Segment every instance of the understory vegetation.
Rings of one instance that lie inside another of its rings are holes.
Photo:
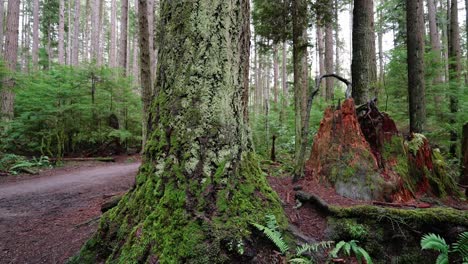
[[[0,153],[11,153],[30,156],[46,156],[60,158],[66,155],[81,155],[88,156],[116,154],[133,148],[136,153],[141,143],[141,101],[132,79],[120,77],[117,71],[104,67],[97,67],[91,64],[81,67],[55,67],[47,71],[42,71],[28,75],[16,74],[15,79],[16,83],[15,94],[15,118],[9,122],[2,124],[0,139]]]

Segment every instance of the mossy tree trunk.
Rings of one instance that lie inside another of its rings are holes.
[[[249,1],[204,0],[192,1],[168,1],[161,1],[161,32],[156,85],[157,95],[152,104],[150,115],[151,129],[146,146],[144,160],[137,177],[135,187],[124,197],[117,207],[103,216],[98,231],[71,263],[92,263],[105,260],[115,263],[194,263],[227,262],[235,258],[248,262],[239,252],[256,247],[251,239],[250,222],[261,222],[266,214],[274,214],[283,226],[286,222],[279,200],[267,183],[252,153],[242,99],[245,86],[245,72],[249,69],[242,63],[248,46],[248,32],[245,27],[249,17]]]

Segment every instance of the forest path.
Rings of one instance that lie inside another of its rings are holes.
[[[36,176],[14,178],[8,177],[0,180],[0,263],[63,263],[71,256],[75,254],[96,229],[98,224],[97,217],[101,214],[100,209],[102,203],[110,196],[127,191],[133,184],[140,162],[127,163],[99,164],[94,163],[71,168],[59,168],[48,171]]]

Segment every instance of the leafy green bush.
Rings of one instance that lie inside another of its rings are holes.
[[[0,140],[0,151],[7,153],[14,153],[28,155],[44,155],[61,157],[65,154],[78,153],[88,153],[93,150],[106,149],[112,149],[112,144],[138,147],[141,137],[141,104],[137,91],[133,90],[131,79],[118,77],[117,73],[110,69],[103,67],[99,68],[92,65],[87,65],[83,68],[73,67],[55,67],[48,71],[44,71],[29,75],[17,76],[17,82],[15,104],[15,119],[2,125]]]
[[[35,172],[30,169],[32,168],[39,167],[45,167],[50,166],[50,162],[48,156],[42,156],[39,158],[33,158],[29,160],[23,156],[12,154],[6,154],[1,156],[0,161],[0,171],[4,171],[9,173],[13,175],[16,175],[22,172],[30,172],[28,173]]]

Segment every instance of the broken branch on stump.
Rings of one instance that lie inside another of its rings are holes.
[[[316,85],[314,90],[309,92],[309,96],[307,101],[306,116],[304,122],[302,125],[302,139],[300,152],[296,160],[296,166],[294,172],[293,182],[299,180],[299,178],[303,177],[304,171],[305,154],[308,142],[307,137],[309,133],[310,112],[311,110],[313,100],[319,91],[322,79],[330,77],[334,77],[343,82],[347,85],[346,98],[348,98],[351,96],[352,84],[346,79],[338,75],[334,74],[326,74],[319,77],[316,81]]]

